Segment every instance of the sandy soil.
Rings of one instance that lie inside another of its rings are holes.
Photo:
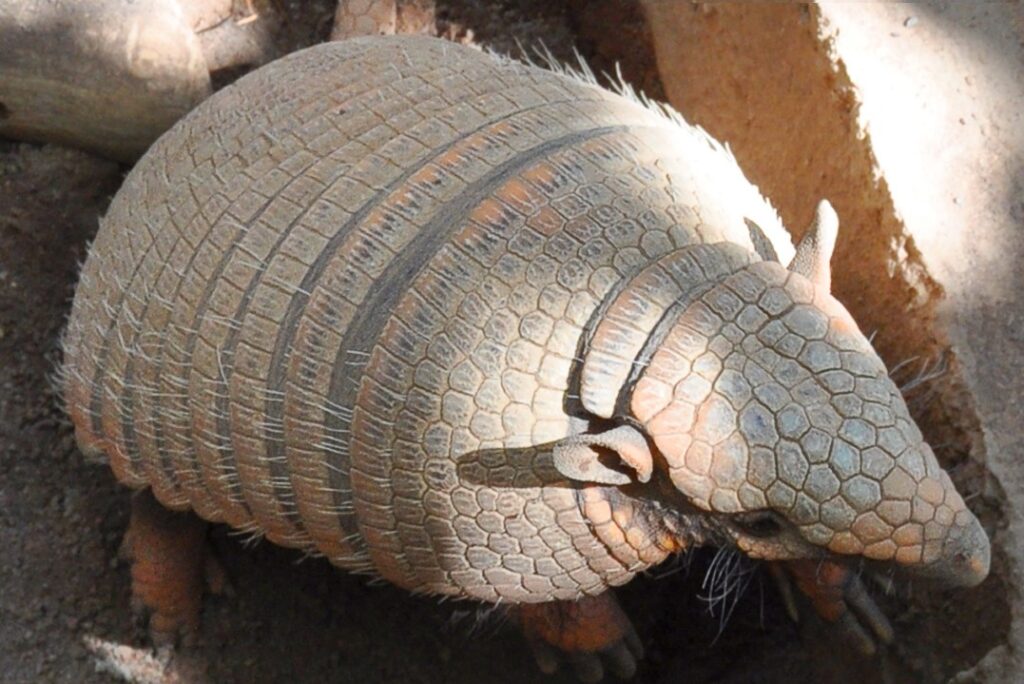
[[[12,682],[118,682],[109,671],[119,658],[129,659],[141,674],[149,645],[129,608],[129,569],[117,560],[117,549],[127,522],[128,494],[105,468],[84,463],[47,380],[59,355],[59,333],[70,304],[78,265],[125,168],[67,149],[0,142],[0,550],[0,679]],[[522,638],[498,614],[484,615],[473,606],[412,597],[390,586],[377,585],[265,543],[247,548],[225,529],[214,529],[211,537],[233,583],[234,595],[209,599],[197,644],[164,656],[151,670],[166,672],[165,681],[214,682],[523,682],[540,680]],[[710,614],[700,586],[711,554],[699,553],[619,592],[648,650],[637,682],[942,681],[977,660],[1006,629],[1006,611],[986,611],[986,596],[998,596],[999,576],[967,601],[957,592],[882,598],[901,639],[884,657],[868,661],[857,658],[813,618],[796,625],[788,621],[767,575],[755,570],[723,629],[723,613]],[[528,43],[542,37],[557,55],[568,55],[578,34],[591,53],[616,43],[593,28],[592,18],[536,0],[489,2],[454,0],[441,3],[442,19],[505,51],[514,48],[514,35]],[[319,2],[319,14],[292,25],[294,43],[311,42],[329,29],[329,2]],[[658,85],[646,68],[654,61],[641,48],[622,55],[641,80]],[[594,4],[606,13],[629,4],[613,0]],[[574,681],[564,672],[549,682]],[[608,60],[608,51],[591,56]]]

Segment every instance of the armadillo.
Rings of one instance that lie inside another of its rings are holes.
[[[703,545],[731,546],[752,558],[781,563],[825,616],[886,640],[891,629],[847,569],[866,562],[969,587],[987,576],[988,538],[933,455],[882,362],[844,307],[831,296],[829,263],[838,219],[826,201],[795,251],[772,207],[744,176],[729,150],[667,108],[561,73],[429,38],[377,37],[316,46],[262,67],[206,100],[159,140],[129,174],[108,211],[83,269],[66,335],[65,396],[82,451],[108,462],[118,480],[136,489],[150,488],[160,503],[329,559],[340,568],[368,572],[415,592],[518,605],[531,638],[582,653],[585,678],[599,677],[601,651],[629,673],[639,652],[632,633],[607,627],[618,614],[605,593],[672,555]],[[537,659],[546,670],[556,664],[542,643]]]

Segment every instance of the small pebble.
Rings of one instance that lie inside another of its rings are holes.
[[[906,28],[912,28],[918,24],[918,20],[916,16],[909,16],[904,20],[903,25]]]

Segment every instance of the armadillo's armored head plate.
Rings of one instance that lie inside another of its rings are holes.
[[[980,525],[935,459],[884,365],[843,306],[828,293],[827,254],[823,279],[820,259],[799,250],[790,271],[773,261],[757,262],[725,278],[686,308],[661,344],[632,392],[630,409],[665,458],[672,483],[698,507],[721,515],[736,544],[751,556],[773,559],[799,558],[827,552],[892,562],[954,584],[974,585],[986,577],[989,564],[989,542]]]
[[[750,556],[773,560],[819,558],[832,554],[886,561],[957,584],[973,585],[987,575],[990,543],[923,439],[886,368],[843,306],[831,296],[828,262],[838,225],[833,211],[825,203],[788,269],[774,260],[761,261],[729,244],[695,246],[673,254],[635,277],[609,307],[592,338],[581,374],[581,401],[588,411],[611,420],[626,418],[630,424],[599,434],[582,435],[555,454],[558,470],[574,479],[621,486],[635,479],[646,483],[660,464],[674,487],[697,508],[707,512],[706,520]],[[607,468],[598,456],[601,449],[617,452],[622,469]]]

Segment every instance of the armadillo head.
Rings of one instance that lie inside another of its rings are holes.
[[[968,509],[919,431],[886,368],[844,307],[829,294],[829,260],[837,226],[834,212],[823,202],[816,221],[788,269],[773,261],[759,261],[739,268],[686,306],[650,357],[629,398],[630,416],[652,447],[654,468],[661,462],[674,488],[718,525],[718,530],[749,556],[773,561],[851,555],[893,563],[952,584],[972,586],[984,579],[989,569],[989,542],[977,519]],[[635,451],[622,459],[643,477],[650,468]]]

